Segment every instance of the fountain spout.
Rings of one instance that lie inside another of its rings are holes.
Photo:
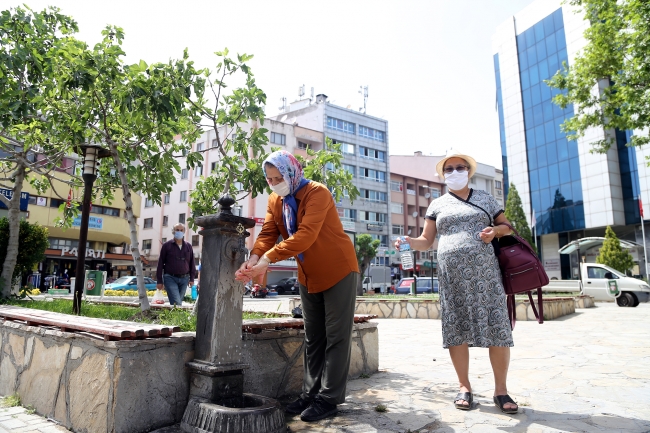
[[[243,244],[249,233],[245,230],[255,226],[254,220],[233,215],[230,209],[235,200],[225,195],[219,201],[222,210],[219,214],[197,217],[195,221],[202,229],[199,233],[203,238],[201,281],[201,291],[198,299],[197,326],[195,345],[195,359],[187,364],[190,370],[190,399],[181,423],[181,429],[188,433],[226,432],[233,433],[278,433],[286,431],[284,415],[278,402],[270,398],[243,393],[243,374],[248,365],[242,364],[242,330],[243,288],[240,282],[235,281],[235,273],[244,261],[247,251]]]

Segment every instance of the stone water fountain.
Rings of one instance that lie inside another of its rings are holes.
[[[220,214],[197,217],[195,223],[203,229],[199,233],[204,237],[202,253],[201,288],[198,300],[197,327],[195,345],[195,359],[187,364],[191,373],[189,402],[182,419],[181,430],[188,433],[226,432],[231,433],[275,433],[286,432],[284,414],[278,401],[270,398],[243,392],[243,375],[247,365],[242,363],[242,311],[243,307],[242,286],[240,282],[235,281],[235,273],[244,261],[246,252],[244,241],[250,235],[245,229],[254,227],[254,220],[233,215],[230,208],[235,202],[229,195],[220,199],[221,210]]]

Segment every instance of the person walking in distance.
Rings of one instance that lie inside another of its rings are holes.
[[[269,197],[265,221],[248,261],[244,263],[236,273],[236,279],[244,283],[252,279],[259,280],[267,271],[269,264],[293,257],[297,257],[299,288],[305,328],[303,388],[301,396],[284,409],[289,414],[300,414],[302,421],[313,422],[337,414],[337,405],[344,402],[350,361],[351,341],[356,300],[356,289],[359,279],[359,270],[354,247],[350,239],[344,231],[331,193],[325,185],[303,178],[303,168],[293,155],[285,151],[277,151],[269,155],[263,166],[266,179],[273,192]],[[283,241],[276,243],[280,235]]]
[[[167,292],[170,305],[181,305],[189,283],[190,287],[194,282],[196,272],[193,249],[191,245],[184,240],[185,228],[184,224],[178,223],[172,227],[173,238],[163,244],[160,253],[157,269],[157,289],[160,290],[164,287]]]

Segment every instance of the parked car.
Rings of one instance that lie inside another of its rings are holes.
[[[411,285],[414,280],[413,276],[408,278],[404,278],[399,281],[394,290],[395,294],[411,294]],[[429,277],[418,277],[417,280],[416,293],[432,293],[431,286],[432,288],[432,279]],[[433,282],[433,292],[438,294],[438,279],[434,277]]]
[[[119,278],[112,283],[106,284],[105,289],[108,290],[137,290],[137,283],[136,276],[125,276]],[[148,277],[144,277],[145,285],[147,291],[156,290],[156,281]]]
[[[274,289],[280,296],[286,292],[290,292],[291,294],[295,294],[299,293],[299,285],[297,277],[291,277],[287,278],[284,278],[276,283],[267,285],[268,290]]]

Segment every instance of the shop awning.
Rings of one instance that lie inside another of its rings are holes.
[[[557,251],[561,254],[570,254],[578,250],[585,251],[594,247],[599,247],[604,243],[605,239],[604,237],[586,237],[571,242],[566,245]],[[621,247],[627,249],[642,248],[642,245],[630,241],[620,240]]]

